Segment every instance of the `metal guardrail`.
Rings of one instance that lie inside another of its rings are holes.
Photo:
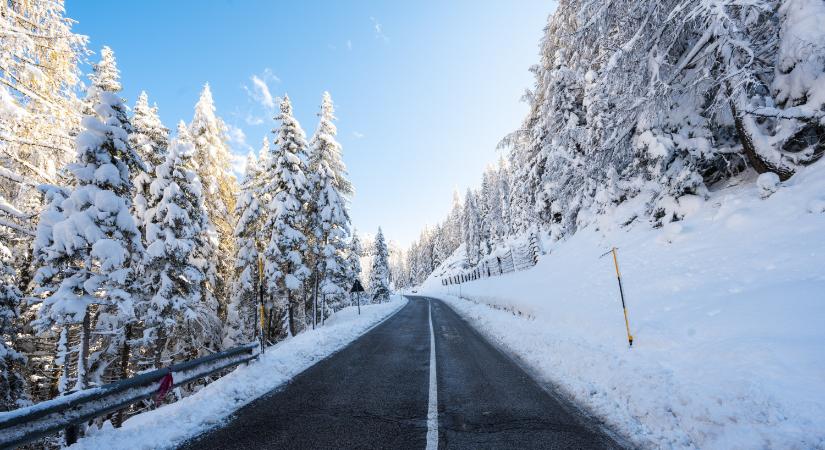
[[[0,413],[0,449],[13,448],[55,433],[61,430],[67,430],[67,444],[71,444],[76,438],[77,426],[97,417],[123,409],[132,404],[156,395],[159,382],[170,374],[173,380],[170,388],[191,382],[219,371],[225,370],[258,358],[259,343],[255,342],[193,360],[145,373],[113,383],[72,393],[17,410]]]

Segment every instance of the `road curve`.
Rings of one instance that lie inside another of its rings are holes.
[[[421,297],[410,297],[409,303],[397,313],[339,352],[307,369],[282,388],[256,400],[237,412],[226,425],[197,437],[180,447],[186,449],[339,449],[345,448],[425,449],[429,430],[431,448],[456,449],[510,448],[579,449],[621,448],[618,444],[548,393],[508,357],[490,344],[443,302]],[[431,386],[430,377],[431,346],[430,314],[435,345],[436,379],[432,385],[437,401],[437,420],[427,420]]]

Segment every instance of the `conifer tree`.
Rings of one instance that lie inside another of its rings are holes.
[[[154,173],[154,168],[164,163],[166,156],[166,151],[169,144],[169,129],[164,126],[160,119],[157,106],[149,106],[148,94],[142,90],[133,109],[134,113],[131,120],[133,131],[130,137],[130,142],[135,150],[145,163],[148,173]]]
[[[1,2],[0,7],[0,76],[0,144],[4,154],[1,159],[0,195],[21,211],[38,211],[41,205],[36,186],[44,183],[58,184],[66,181],[60,173],[63,165],[72,161],[76,153],[72,141],[82,119],[76,89],[80,81],[79,63],[87,54],[87,37],[72,32],[73,21],[65,16],[65,7],[62,0],[51,1]]]
[[[461,245],[462,239],[462,204],[459,192],[456,189],[453,193],[452,207],[445,224],[445,231],[446,237],[445,241],[447,250],[450,254]]]
[[[100,63],[96,64],[87,98],[94,114],[83,118],[84,131],[77,138],[77,161],[67,167],[74,180],[74,187],[69,191],[50,190],[51,203],[41,216],[35,246],[37,270],[35,276],[35,294],[43,298],[36,322],[40,330],[61,329],[67,354],[60,355],[65,367],[70,356],[76,366],[74,375],[65,371],[60,384],[61,393],[70,388],[85,388],[91,382],[103,382],[102,377],[116,378],[125,375],[114,363],[118,352],[127,351],[117,359],[128,359],[128,347],[126,343],[134,317],[135,269],[139,267],[143,249],[137,227],[131,214],[131,170],[143,169],[140,158],[130,145],[128,136],[132,129],[126,114],[126,107],[116,93],[120,88],[114,56],[110,49],[104,47]],[[68,386],[68,376],[74,376],[74,386]],[[96,349],[92,358],[89,352],[90,348]]]
[[[26,361],[25,356],[16,350],[14,346],[18,330],[17,324],[18,310],[22,294],[16,285],[14,269],[11,264],[12,252],[0,241],[0,411],[6,411],[14,409],[25,403],[27,399],[26,384],[22,371]]]
[[[390,276],[388,249],[380,226],[375,239],[375,247],[370,278],[369,287],[373,297],[373,302],[382,302],[389,299],[391,293],[389,276]]]
[[[281,122],[277,132],[266,177],[267,183],[262,192],[269,198],[266,210],[265,232],[269,233],[267,246],[264,252],[266,285],[269,295],[273,298],[286,300],[277,306],[286,311],[286,319],[289,335],[295,335],[298,331],[296,313],[300,300],[299,295],[304,282],[310,273],[304,258],[308,249],[308,240],[304,232],[306,224],[306,212],[304,206],[309,200],[309,186],[306,174],[307,159],[305,134],[298,121],[294,118],[289,97],[285,96],[280,106],[280,113],[275,119]]]
[[[321,295],[329,296],[333,307],[340,306],[346,292],[347,264],[345,257],[350,221],[346,203],[346,196],[352,194],[352,185],[346,178],[346,169],[341,157],[341,146],[336,140],[337,129],[333,123],[335,119],[333,103],[330,94],[326,91],[323,96],[319,115],[320,119],[318,127],[310,142],[309,169],[310,187],[312,195],[309,204],[308,225],[312,238],[315,272],[321,287]]]
[[[482,258],[482,251],[481,217],[478,208],[477,196],[472,190],[468,189],[465,198],[465,203],[463,209],[462,233],[466,254],[469,264],[474,265]]]
[[[357,230],[353,230],[349,245],[347,256],[348,282],[348,286],[351,288],[356,280],[362,281],[360,279],[362,269],[361,268],[361,260],[362,248],[359,236],[358,235]]]
[[[155,176],[150,189],[158,198],[156,206],[147,211],[147,277],[146,289],[153,293],[150,300],[142,305],[139,312],[144,324],[144,343],[151,353],[154,368],[166,363],[184,360],[199,356],[209,347],[215,352],[221,325],[217,318],[217,303],[204,301],[203,291],[206,279],[204,270],[206,263],[197,251],[206,245],[208,224],[201,183],[194,169],[194,146],[188,142],[175,140],[170,148],[165,161],[155,168]]]
[[[234,216],[235,204],[235,197],[238,191],[237,183],[231,172],[231,156],[226,141],[226,127],[222,120],[216,116],[213,98],[208,84],[205,84],[195,108],[194,116],[189,126],[189,134],[196,151],[194,158],[197,173],[203,185],[205,205],[209,221],[215,232],[215,252],[207,256],[209,266],[206,272],[208,286],[204,292],[207,302],[219,301],[219,317],[225,318],[228,285],[234,271],[231,259],[221,256],[235,254],[234,227],[236,221]]]
[[[169,131],[161,122],[157,112],[157,106],[150,107],[148,103],[148,96],[144,90],[139,96],[134,108],[134,113],[131,120],[133,130],[129,137],[129,142],[144,162],[145,170],[140,170],[133,173],[134,194],[133,211],[138,227],[145,239],[145,233],[146,211],[155,206],[156,197],[148,191],[155,173],[155,168],[164,162],[168,145],[168,135]]]
[[[237,249],[235,257],[235,275],[228,312],[224,342],[226,348],[251,341],[254,333],[257,297],[260,284],[258,263],[259,253],[259,238],[262,231],[263,207],[260,196],[260,187],[263,182],[258,161],[253,152],[249,152],[247,159],[245,174],[240,186],[240,192],[236,205],[236,214],[238,221],[235,230]],[[261,154],[269,152],[268,142],[265,138]]]

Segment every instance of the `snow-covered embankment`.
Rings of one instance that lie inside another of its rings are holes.
[[[259,397],[277,388],[314,364],[338,351],[404,306],[407,300],[400,296],[394,296],[389,303],[362,306],[360,317],[354,307],[345,308],[335,314],[323,327],[305,332],[268,348],[265,354],[247,366],[240,367],[231,373],[208,385],[198,392],[175,403],[133,417],[126,421],[121,428],[115,429],[110,426],[99,430],[93,430],[71,448],[86,449],[154,449],[175,447],[190,438],[219,425],[229,417],[233,412]]]
[[[425,294],[443,298],[482,332],[521,359],[544,382],[552,384],[642,446],[656,448],[748,449],[759,448],[809,449],[825,447],[825,163],[804,169],[785,184],[747,183],[713,192],[707,201],[698,198],[684,199],[681,205],[687,219],[654,230],[645,222],[622,228],[635,215],[632,201],[607,214],[597,225],[580,231],[565,241],[545,244],[548,252],[534,269],[448,287],[441,286],[439,279],[429,279],[420,290]],[[628,348],[612,257],[599,257],[612,246],[617,246],[635,346]]]

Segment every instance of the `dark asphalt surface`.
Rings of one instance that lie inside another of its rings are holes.
[[[571,408],[550,395],[506,355],[490,344],[443,302],[413,296],[404,308],[339,352],[309,368],[279,390],[260,398],[238,411],[229,423],[196,438],[180,448],[191,449],[422,449],[426,447],[430,344],[428,302],[432,302],[433,325],[435,334],[439,425],[439,448],[446,449],[558,449],[622,448]]]

